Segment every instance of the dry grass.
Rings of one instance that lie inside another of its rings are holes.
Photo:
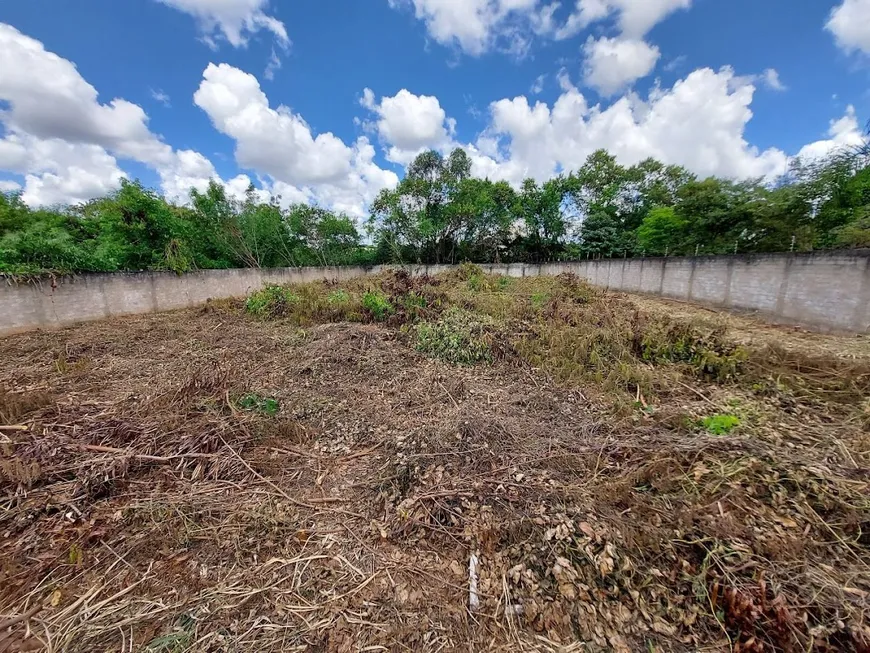
[[[298,300],[275,321],[250,317],[233,301],[195,310],[99,322],[58,332],[21,335],[0,340],[0,561],[0,622],[0,650],[97,651],[469,651],[868,651],[870,595],[870,441],[867,424],[868,356],[836,354],[836,338],[817,349],[778,343],[777,330],[756,324],[753,342],[733,337],[731,325],[696,313],[660,318],[655,310],[626,296],[599,294],[570,278],[500,281],[468,269],[447,278],[415,280],[398,277],[292,289]],[[494,363],[458,366],[419,354],[412,324],[438,321],[451,306],[482,317]],[[723,413],[739,415],[740,427],[716,437],[697,426],[702,417]],[[382,325],[362,303],[365,292],[380,292],[394,307]],[[476,555],[479,608],[469,609],[469,560]],[[279,411],[246,410],[248,396],[275,399]],[[711,366],[710,352],[726,359]]]

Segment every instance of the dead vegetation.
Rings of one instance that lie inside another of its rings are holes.
[[[389,277],[270,290],[250,300],[11,337],[0,341],[0,650],[95,651],[795,651],[869,651],[870,590],[870,404],[870,351],[861,340],[825,337],[823,346],[805,346],[821,336],[754,324],[752,339],[737,337],[750,323],[742,322],[595,291],[573,278],[492,279],[469,267],[438,278]]]

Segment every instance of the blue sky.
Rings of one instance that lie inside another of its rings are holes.
[[[426,0],[340,0],[297,2],[258,0],[6,0],[0,8],[0,190],[23,189],[25,200],[34,205],[81,201],[115,189],[123,176],[137,178],[182,202],[188,188],[218,177],[237,193],[250,183],[287,201],[317,202],[361,217],[379,188],[395,184],[407,163],[420,149],[467,147],[477,173],[518,183],[527,175],[540,179],[579,165],[592,150],[605,146],[630,165],[648,155],[687,166],[697,173],[736,177],[775,176],[796,156],[819,156],[838,146],[857,142],[870,106],[870,0]]]

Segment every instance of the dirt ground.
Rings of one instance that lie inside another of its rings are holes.
[[[687,379],[654,414],[644,398],[633,413],[616,412],[596,387],[556,381],[540,368],[510,360],[464,367],[425,357],[411,346],[402,330],[374,324],[336,323],[306,327],[249,318],[230,305],[120,319],[0,339],[0,623],[0,651],[705,651],[868,651],[870,594],[870,438],[860,417],[752,395],[747,389]],[[786,346],[870,361],[868,339],[822,336],[734,317],[728,328]],[[681,416],[715,414],[738,404],[748,427],[723,436],[687,428]],[[675,306],[645,298],[646,309],[674,313]],[[278,402],[260,409],[242,399],[253,395]]]

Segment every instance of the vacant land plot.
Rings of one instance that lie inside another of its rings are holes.
[[[868,651],[870,595],[870,347],[865,339],[819,336],[674,304],[599,292],[570,277],[526,279],[491,278],[468,266],[445,277],[413,279],[400,274],[346,283],[268,289],[247,300],[7,338],[0,342],[0,622],[0,650],[67,651]]]

